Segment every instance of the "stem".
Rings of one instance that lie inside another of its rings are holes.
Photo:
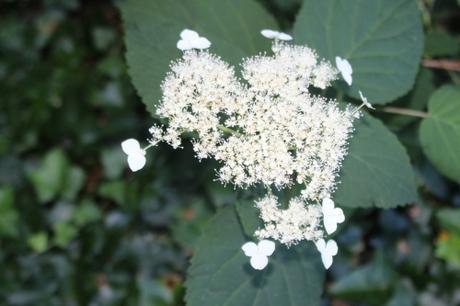
[[[152,147],[155,145],[151,143],[150,144],[146,146],[143,150],[145,151],[151,147]]]
[[[355,115],[359,110],[365,106],[365,103],[363,103],[352,112],[351,116]]]
[[[344,96],[344,92],[340,90],[339,90],[337,94],[336,100],[338,101],[342,101]]]
[[[409,116],[413,117],[424,118],[428,117],[428,113],[421,111],[420,111],[409,109],[394,107],[384,107],[380,109],[379,110],[383,112],[396,114]]]
[[[421,62],[424,67],[431,68],[441,69],[449,71],[455,71],[460,72],[460,60],[451,60],[441,59],[437,60],[433,59],[425,59]]]

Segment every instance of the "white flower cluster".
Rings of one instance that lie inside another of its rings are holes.
[[[330,197],[334,190],[341,164],[347,153],[347,143],[353,129],[353,120],[360,117],[359,111],[363,106],[372,107],[360,91],[364,104],[357,108],[339,107],[336,102],[311,93],[311,87],[325,89],[336,79],[339,72],[348,84],[352,83],[352,69],[348,60],[336,57],[337,70],[326,61],[320,60],[315,52],[306,46],[291,45],[285,42],[293,38],[288,34],[266,29],[260,33],[266,37],[275,40],[272,47],[273,55],[263,54],[244,59],[241,65],[242,80],[238,79],[232,66],[206,50],[212,43],[192,30],[184,29],[176,46],[184,52],[182,58],[174,62],[161,87],[163,95],[156,114],[168,120],[167,127],[153,126],[150,130],[151,135],[150,144],[143,150],[135,138],[123,142],[122,147],[128,158],[128,163],[132,171],[137,171],[145,165],[145,150],[163,140],[175,148],[181,147],[181,135],[186,132],[194,134],[193,147],[198,159],[213,158],[221,164],[217,172],[218,178],[222,183],[244,188],[258,184],[271,188],[283,189],[299,183],[304,187],[299,196],[291,199],[287,209],[280,209],[277,197],[270,194],[255,202],[265,226],[254,233],[262,241],[257,245],[251,242],[243,245],[243,250],[251,259],[251,265],[256,269],[263,269],[274,250],[274,243],[263,239],[271,238],[289,246],[304,240],[314,241],[321,255],[326,269],[332,264],[332,258],[337,252],[337,245],[334,240],[324,241],[325,232],[330,235],[345,218],[341,209],[335,207]]]
[[[264,222],[265,225],[263,229],[259,229],[255,232],[255,236],[260,239],[270,238],[279,241],[285,245],[290,246],[304,240],[315,241],[324,238],[325,233],[330,234],[334,233],[337,228],[337,224],[345,221],[345,217],[342,210],[334,206],[334,202],[330,199],[326,198],[322,201],[322,205],[316,204],[310,204],[300,197],[296,197],[291,199],[286,209],[281,209],[277,198],[272,195],[268,195],[255,202],[256,206],[260,211],[260,217]]]
[[[274,43],[274,56],[256,56],[245,60],[242,65],[242,74],[246,83],[239,82],[233,68],[216,56],[204,51],[186,51],[182,59],[174,63],[162,86],[163,97],[156,113],[169,120],[167,130],[161,134],[162,139],[175,147],[180,146],[180,135],[184,132],[195,132],[196,136],[193,145],[198,158],[214,157],[223,166],[218,170],[219,178],[223,183],[232,183],[238,187],[247,187],[258,183],[283,189],[295,182],[307,185],[301,196],[305,199],[318,201],[330,195],[334,188],[336,176],[346,152],[347,140],[352,130],[353,118],[351,108],[341,110],[334,101],[312,95],[308,91],[310,86],[323,88],[336,78],[336,70],[326,62],[321,62],[312,50],[303,46],[292,46],[282,43]],[[151,129],[155,134],[152,141],[158,141],[158,127]]]
[[[256,201],[256,206],[260,211],[260,218],[265,222],[265,227],[256,231],[255,236],[260,239],[271,238],[289,246],[303,240],[317,241],[323,237],[323,232],[321,228],[321,223],[322,215],[321,206],[316,204],[306,205],[304,200],[297,197],[290,200],[289,205],[287,209],[280,209],[277,198],[271,194],[265,197]]]

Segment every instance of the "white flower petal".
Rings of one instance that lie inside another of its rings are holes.
[[[337,242],[331,239],[331,240],[328,241],[326,245],[326,251],[328,255],[335,256],[338,252],[338,247]]]
[[[176,47],[181,50],[184,51],[192,49],[192,43],[191,45],[190,41],[184,40],[182,39],[178,41]]]
[[[261,34],[265,37],[271,39],[277,38],[280,33],[277,31],[272,30],[268,29],[265,29],[261,31]]]
[[[346,83],[350,86],[352,85],[352,76],[350,72],[350,74],[346,74],[342,73],[342,76]]]
[[[328,269],[332,265],[333,261],[333,256],[337,255],[338,249],[337,243],[333,240],[329,240],[327,243],[323,240],[325,239],[321,239],[316,242],[316,243],[319,253],[320,251],[322,261],[325,268]]]
[[[324,266],[326,268],[324,269],[329,269],[333,262],[333,257],[327,254],[321,254],[321,258]]]
[[[340,57],[336,57],[336,63],[337,67],[342,73],[351,75],[354,72],[350,63],[347,59],[343,59]]]
[[[351,86],[352,82],[352,74],[353,72],[352,67],[348,60],[342,58],[338,56],[336,58],[336,65],[346,83],[350,86]]]
[[[275,250],[275,244],[273,241],[267,240],[261,240],[258,244],[258,249],[259,253],[263,255],[268,256],[272,255]]]
[[[204,37],[200,37],[198,38],[193,40],[192,43],[193,48],[198,49],[206,49],[210,47],[211,46],[211,42],[207,39]]]
[[[277,38],[281,40],[288,41],[293,39],[291,35],[281,32],[280,32],[277,37]]]
[[[319,240],[315,242],[315,244],[319,252],[322,253],[326,248],[326,243],[324,239],[319,239]]]
[[[268,257],[261,254],[257,254],[257,255],[251,257],[250,262],[251,266],[255,269],[257,270],[261,270],[265,268],[267,266],[268,262]]]
[[[248,242],[242,245],[244,246],[241,247],[246,256],[250,257],[255,256],[258,252],[258,246],[253,242]]]
[[[367,98],[363,95],[361,91],[359,89],[359,94],[361,98],[361,99],[365,105],[367,107],[374,110],[376,109],[369,103]]]
[[[128,155],[131,154],[135,154],[141,151],[140,145],[138,141],[135,139],[131,138],[126,140],[121,143],[122,150]]]
[[[146,159],[144,155],[142,154],[129,154],[128,157],[127,161],[130,168],[133,172],[135,172],[143,168],[146,162]]]
[[[324,198],[322,202],[323,223],[327,233],[331,234],[337,230],[337,223],[341,223],[345,221],[345,217],[341,208],[334,208],[334,203],[331,199],[327,198]]]
[[[326,230],[327,234],[329,234],[329,235],[333,233],[337,230],[337,222],[335,221],[333,217],[328,216],[324,216],[323,222],[325,230]]]
[[[195,31],[187,29],[185,29],[180,33],[180,37],[184,40],[191,41],[196,39],[199,38],[199,34]]]
[[[335,220],[337,223],[341,223],[345,221],[345,216],[342,209],[340,208],[335,208],[334,211],[334,216]]]
[[[332,211],[334,208],[334,202],[329,198],[324,198],[322,202],[322,209],[323,213]]]

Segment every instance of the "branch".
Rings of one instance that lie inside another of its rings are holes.
[[[415,117],[424,118],[428,117],[428,113],[421,111],[410,109],[401,108],[395,107],[384,107],[379,109],[377,109],[383,112],[396,114],[410,116]]]
[[[429,68],[441,69],[451,71],[456,71],[460,72],[460,60],[452,60],[438,59],[440,60],[432,59],[424,59],[422,62],[422,66]]]

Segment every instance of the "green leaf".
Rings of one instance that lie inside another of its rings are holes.
[[[413,202],[417,200],[417,193],[414,174],[407,153],[394,134],[389,131],[380,121],[367,114],[365,116],[355,121],[355,131],[349,145],[349,152],[343,163],[339,178],[340,182],[333,198],[340,206],[353,207],[368,207],[375,206],[383,208],[388,208]]]
[[[310,243],[288,249],[283,246],[279,245],[269,260],[269,264],[263,271],[256,271],[249,266],[249,258],[242,253],[241,246],[247,241],[233,207],[225,207],[209,223],[197,244],[195,256],[193,257],[186,285],[187,289],[186,300],[188,306],[217,305],[241,305],[264,306],[268,305],[299,306],[319,306],[324,278],[324,269],[321,264],[319,255],[314,245]]]
[[[101,156],[104,169],[104,173],[107,178],[112,179],[116,179],[120,177],[126,164],[126,156],[119,146],[103,150]]]
[[[237,212],[240,222],[246,235],[250,237],[253,237],[254,232],[263,225],[262,221],[259,216],[260,212],[255,206],[254,199],[239,199],[235,204],[235,208]]]
[[[83,170],[78,167],[74,166],[69,168],[65,176],[65,179],[63,183],[63,187],[61,191],[62,197],[69,200],[74,200],[78,193],[82,187],[85,180],[85,174]]]
[[[458,269],[460,269],[460,235],[453,233],[445,233],[436,243],[436,257],[440,258],[445,260]]]
[[[99,209],[94,203],[93,201],[89,200],[85,200],[80,203],[80,204],[76,209],[73,216],[73,220],[77,226],[81,226],[94,222],[98,221],[101,217],[101,213]]]
[[[125,40],[127,51],[126,56],[129,68],[129,72],[133,82],[148,110],[154,115],[155,111],[155,106],[161,98],[160,85],[168,70],[171,61],[180,57],[181,53],[176,47],[180,32],[186,28],[194,30],[211,41],[211,52],[216,53],[224,59],[234,63],[239,62],[242,57],[260,52],[267,49],[271,42],[260,35],[260,30],[267,28],[276,29],[276,21],[257,2],[250,0],[193,0],[183,1],[161,0],[154,1],[146,0],[124,1],[121,7],[125,32]]]
[[[27,241],[29,246],[35,251],[39,253],[45,251],[48,245],[48,237],[46,233],[44,232],[38,232],[28,237]]]
[[[101,184],[98,190],[98,193],[102,196],[113,200],[117,203],[121,205],[125,205],[126,194],[127,188],[126,184],[124,181],[120,181],[116,180],[118,181],[114,181],[106,182]]]
[[[85,176],[83,170],[75,166],[71,166],[63,150],[56,148],[46,154],[39,167],[38,167],[30,173],[29,177],[37,193],[40,202],[45,203],[61,195],[65,199],[72,200],[76,197],[84,182]]]
[[[175,240],[183,246],[191,248],[195,245],[202,232],[202,228],[209,220],[212,217],[213,213],[209,206],[202,200],[198,198],[199,199],[192,199],[186,207],[182,207],[175,212],[175,217],[171,223],[170,226],[172,234]]]
[[[353,82],[349,94],[355,98],[359,98],[358,90],[362,91],[374,105],[387,103],[404,94],[412,87],[415,78],[423,47],[423,34],[419,11],[414,0],[377,0],[373,1],[363,0],[304,0],[303,5],[297,17],[294,27],[294,35],[297,43],[305,43],[316,50],[320,56],[324,57],[334,63],[336,55],[348,59],[353,67]]]
[[[433,30],[427,34],[425,46],[425,53],[429,56],[446,56],[450,55],[452,56],[458,53],[460,48],[460,44],[455,37],[451,36],[448,32],[440,30]]]
[[[58,195],[61,190],[65,175],[65,174],[69,167],[68,162],[64,153],[61,149],[54,149],[47,153],[47,154],[39,167],[32,172],[29,176],[36,191],[39,199],[41,203],[48,202]]]
[[[58,222],[60,223],[56,223],[53,227],[55,237],[54,238],[54,243],[58,246],[62,247],[66,247],[69,242],[74,238],[75,238],[78,232],[78,229],[72,224],[68,222]]]
[[[115,39],[115,32],[113,29],[100,27],[97,27],[92,30],[92,35],[95,47],[100,51],[103,51],[108,48],[112,44]]]
[[[448,208],[450,209],[445,208],[447,209],[442,209],[438,211],[436,216],[442,226],[450,231],[453,231],[460,235],[460,208],[452,209]]]
[[[2,187],[0,190],[0,237],[16,237],[18,233],[19,217],[17,212],[14,206],[14,198],[13,189],[10,187]]]
[[[389,295],[397,275],[392,269],[390,265],[385,259],[382,252],[378,252],[373,260],[365,266],[361,267],[340,279],[331,287],[330,292],[335,296],[354,300],[365,301],[374,305],[383,305],[382,301],[389,297]]]
[[[166,305],[171,305],[173,301],[173,297],[170,289],[164,283],[157,280],[153,280],[149,277],[141,277],[137,279],[137,286],[140,292],[140,301],[139,306]]]
[[[393,296],[386,305],[387,306],[411,306],[416,305],[417,292],[415,290],[412,284],[407,280],[403,280],[399,282],[399,283],[396,287],[396,288],[395,292]]]
[[[460,93],[460,89],[452,86],[444,86],[436,91],[429,100],[428,107],[428,117],[422,121],[419,132],[421,144],[424,152],[430,160],[441,173],[453,180],[460,182]]]

